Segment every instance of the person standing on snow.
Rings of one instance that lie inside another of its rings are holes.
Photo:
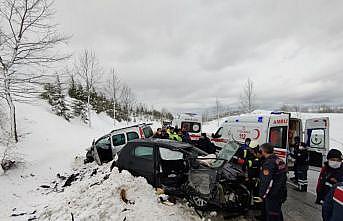
[[[322,215],[323,221],[341,221],[343,216],[343,182],[341,182],[336,184],[328,194],[324,202],[322,209]]]
[[[296,190],[303,192],[307,192],[308,181],[307,178],[307,172],[309,168],[309,154],[305,143],[301,142],[298,147],[294,150],[294,153],[292,157],[295,159],[295,166],[294,170],[297,184],[298,184],[298,189]]]
[[[299,150],[300,143],[301,141],[299,136],[296,136],[294,139],[294,145],[293,143],[290,147],[291,151],[290,156],[295,159],[294,165],[293,167],[294,173],[294,177],[292,177],[289,179],[295,183],[299,182],[298,181],[298,173],[296,173],[297,169],[297,163],[298,163],[295,157],[295,152]]]
[[[270,143],[265,143],[261,147],[262,156],[265,160],[262,166],[260,177],[260,185],[259,194],[262,199],[264,203],[264,215],[266,221],[283,221],[282,204],[286,201],[287,195],[287,188],[286,184],[287,180],[287,167],[284,161],[276,156],[273,152],[274,152],[274,146]]]
[[[336,149],[332,149],[328,152],[327,157],[328,161],[324,163],[324,165],[322,168],[318,179],[317,186],[316,190],[317,196],[315,203],[318,204],[322,204],[326,196],[333,186],[339,182],[343,182],[343,174],[342,157],[342,152]]]

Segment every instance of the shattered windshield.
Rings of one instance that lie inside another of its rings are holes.
[[[231,141],[223,146],[222,150],[218,153],[217,158],[222,159],[220,160],[215,160],[215,161],[211,163],[211,167],[218,167],[222,165],[224,161],[225,160],[230,161],[237,151],[240,145],[235,142]]]
[[[228,143],[224,145],[224,146],[220,152],[218,154],[218,158],[225,159],[229,161],[234,155],[237,151],[239,147],[239,146],[240,145],[235,142],[232,141]]]

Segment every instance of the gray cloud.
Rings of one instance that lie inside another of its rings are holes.
[[[196,109],[213,106],[216,96],[224,103],[233,104],[238,102],[242,84],[250,77],[255,83],[258,102],[261,106],[265,105],[288,103],[338,103],[342,101],[343,89],[340,84],[343,79],[341,61],[343,57],[343,1],[219,1],[160,1],[156,0],[146,1],[131,0],[125,1],[104,0],[100,1],[84,0],[60,0],[55,2],[58,11],[57,19],[63,32],[73,34],[70,45],[75,53],[85,48],[94,49],[105,68],[118,67],[121,78],[131,86],[141,100],[157,107],[166,107],[174,111],[189,109]]]

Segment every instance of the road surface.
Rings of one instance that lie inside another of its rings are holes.
[[[308,192],[304,193],[305,192],[299,192],[295,190],[295,185],[288,181],[288,195],[287,200],[283,206],[283,213],[285,221],[322,221],[321,210],[321,206],[314,203],[315,201],[315,188],[317,179],[319,175],[319,170],[315,170],[311,168],[308,172],[309,183]],[[247,217],[241,217],[237,218],[225,219],[221,217],[213,218],[210,220],[215,221],[220,221],[224,220],[231,221],[255,221],[255,219],[251,216]],[[291,178],[292,173],[288,174]]]
[[[315,201],[315,195],[312,193],[308,192],[306,193],[295,191],[293,186],[289,185],[288,186],[288,197],[286,202],[283,207],[283,212],[285,220],[286,221],[322,221],[321,214],[321,206],[314,203]]]

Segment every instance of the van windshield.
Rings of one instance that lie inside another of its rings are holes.
[[[185,129],[188,132],[195,133],[199,133],[201,130],[201,124],[196,122],[182,122],[181,125],[181,129]]]
[[[275,146],[275,147],[280,148],[286,149],[287,141],[287,126],[280,126],[278,127],[271,127],[270,129],[269,138],[269,142]]]

